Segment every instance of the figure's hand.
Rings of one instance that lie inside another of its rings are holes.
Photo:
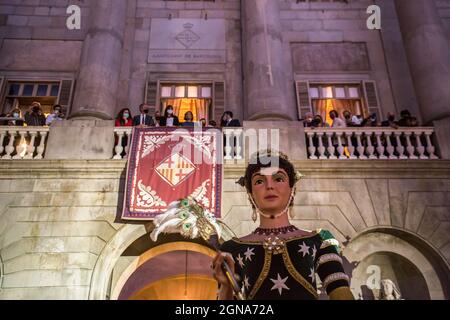
[[[224,260],[228,265],[233,273],[234,274],[235,267],[234,260],[231,254],[226,252],[218,252],[218,253],[214,258],[212,264],[213,271],[213,275],[214,277],[223,288],[231,288],[231,285],[223,269],[222,268],[222,264]]]

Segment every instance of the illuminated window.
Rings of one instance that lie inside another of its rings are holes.
[[[7,83],[7,87],[5,99],[3,103],[3,112],[8,112],[12,109],[17,107],[21,109],[23,114],[28,110],[31,103],[35,101],[41,103],[44,114],[48,114],[51,113],[52,107],[57,101],[60,89],[60,82],[27,82],[11,81]]]

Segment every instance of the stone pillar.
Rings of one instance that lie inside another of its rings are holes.
[[[127,1],[119,0],[97,0],[91,2],[91,12],[89,29],[84,42],[80,65],[79,75],[78,75],[72,111],[70,118],[87,119],[102,119],[106,120],[114,118],[116,106],[116,93],[118,89],[122,54],[123,38],[126,20],[127,6]]]
[[[244,76],[245,112],[247,120],[297,120],[296,111],[294,107],[288,105],[285,93],[286,81],[284,57],[282,45],[282,39],[280,19],[280,13],[278,1],[268,0],[242,0],[243,18],[242,17],[243,30],[243,45],[245,49],[243,58]]]
[[[442,159],[450,160],[450,138],[449,140],[450,134],[450,116],[445,119],[432,122],[435,129],[435,136],[439,154]]]
[[[409,65],[411,70],[414,85],[419,102],[423,120],[427,124],[434,120],[450,117],[450,92],[449,88],[450,78],[450,44],[444,29],[436,7],[434,0],[396,0],[396,8]]]

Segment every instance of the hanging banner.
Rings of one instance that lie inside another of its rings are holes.
[[[190,196],[194,198],[204,207],[220,218],[222,175],[222,134],[220,130],[214,129],[201,130],[203,128],[140,128],[134,127],[129,150],[125,192],[122,215],[121,220],[135,220],[146,221],[166,211],[171,202]]]

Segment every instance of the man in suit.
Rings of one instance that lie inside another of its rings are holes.
[[[155,126],[155,123],[152,116],[149,115],[149,106],[144,103],[139,106],[139,108],[140,114],[134,117],[133,120],[133,126]]]
[[[240,127],[240,121],[237,119],[233,119],[233,113],[230,111],[225,111],[222,117],[223,125],[225,127]]]

